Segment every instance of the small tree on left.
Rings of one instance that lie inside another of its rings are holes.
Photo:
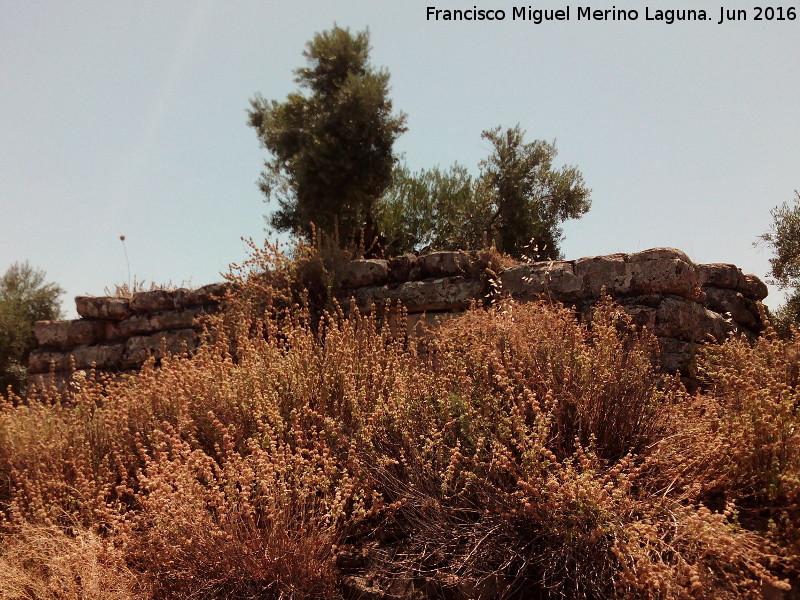
[[[59,297],[65,291],[55,283],[46,283],[44,272],[31,266],[26,262],[12,264],[0,279],[0,393],[5,393],[9,385],[17,394],[23,391],[27,378],[26,362],[31,351],[36,345],[33,326],[37,320],[54,320],[62,317]]]
[[[249,123],[256,131],[260,141],[273,157],[266,164],[259,184],[268,201],[277,200],[278,207],[269,220],[271,226],[278,231],[290,231],[309,241],[315,228],[330,234],[337,233],[343,244],[362,238],[369,245],[376,235],[374,205],[391,183],[395,157],[392,144],[406,130],[404,113],[392,113],[392,103],[388,96],[389,72],[374,69],[369,61],[369,31],[351,34],[349,29],[336,28],[316,34],[303,53],[308,66],[295,70],[296,80],[303,92],[291,93],[285,102],[269,101],[259,95],[250,101]]]

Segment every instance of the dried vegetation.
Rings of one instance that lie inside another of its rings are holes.
[[[646,331],[635,331],[625,313],[608,301],[598,306],[589,322],[580,323],[570,310],[545,304],[498,302],[447,322],[423,337],[407,338],[402,322],[384,328],[375,318],[326,306],[332,280],[326,259],[306,249],[292,262],[267,250],[242,267],[226,313],[209,325],[208,340],[194,356],[166,359],[133,377],[104,381],[88,377],[68,399],[49,394],[38,400],[3,399],[0,408],[0,599],[144,598],[438,598],[735,599],[786,595],[800,568],[800,422],[798,392],[800,339],[780,340],[769,334],[753,344],[738,338],[711,349],[700,359],[706,388],[690,396],[675,378],[656,372],[650,364],[655,342]]]

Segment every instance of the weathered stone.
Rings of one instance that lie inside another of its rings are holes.
[[[232,287],[230,283],[224,282],[219,283],[209,284],[188,292],[183,298],[183,304],[175,308],[202,306],[216,305],[223,299],[225,295]]]
[[[46,373],[52,369],[57,372],[75,369],[89,369],[95,367],[99,369],[117,369],[124,349],[124,344],[111,344],[109,345],[86,345],[78,346],[67,352],[61,352],[42,350],[35,350],[30,353],[28,368],[30,373]]]
[[[82,318],[93,319],[122,320],[133,313],[128,299],[121,297],[101,297],[79,296],[75,298],[77,312]]]
[[[651,333],[655,331],[656,323],[656,310],[654,307],[641,304],[632,304],[623,305],[624,310],[633,318],[633,324],[640,329],[645,329]]]
[[[421,256],[417,259],[417,263],[420,268],[422,278],[435,277],[464,276],[474,276],[478,274],[479,266],[472,256],[466,252],[444,251],[438,251]]]
[[[768,289],[765,283],[755,275],[751,274],[745,274],[741,286],[737,289],[747,298],[760,301],[767,297],[768,293]]]
[[[654,260],[678,260],[692,264],[691,260],[686,253],[678,249],[669,247],[657,247],[628,255],[628,262],[638,262]]]
[[[630,256],[626,266],[630,274],[630,289],[628,293],[643,294],[670,294],[688,298],[696,297],[699,291],[699,279],[696,266],[680,251],[662,248],[655,251],[641,252]]]
[[[37,321],[34,326],[34,334],[40,347],[64,349],[81,344],[91,344],[104,339],[105,325],[104,321],[80,320],[71,320],[67,321]]]
[[[704,290],[707,300],[707,306],[716,312],[723,314],[728,313],[739,324],[754,330],[759,330],[763,328],[756,304],[753,300],[744,297],[741,293],[731,289],[712,287],[705,287]]]
[[[469,280],[462,277],[451,277],[449,278],[431,279],[420,281],[411,281],[392,287],[387,285],[360,288],[353,291],[351,295],[359,309],[366,312],[372,312],[377,308],[388,304],[395,305],[399,302],[411,313],[430,311],[460,310],[468,306],[472,300],[481,301],[485,294],[485,284],[477,280]],[[349,297],[344,296],[339,299],[344,306],[349,306]]]
[[[629,255],[618,254],[580,259],[574,262],[574,273],[581,281],[581,289],[591,297],[599,297],[602,289],[613,296],[639,294],[671,294],[691,298],[699,293],[697,268],[682,251],[669,248],[658,248]]]
[[[611,255],[583,258],[574,261],[574,273],[581,282],[581,288],[588,297],[599,298],[604,287],[609,294],[627,294],[630,290],[631,283],[630,279],[631,275],[626,266],[624,254],[615,254]]]
[[[57,372],[60,371],[68,371],[70,368],[69,354],[64,352],[58,351],[35,349],[30,354],[28,360],[28,371],[32,374],[46,373],[52,370]]]
[[[380,259],[362,259],[351,261],[344,267],[339,275],[339,285],[344,288],[353,288],[376,285],[380,285],[387,282],[389,278],[389,274],[388,261]]]
[[[429,311],[458,310],[468,307],[473,300],[482,301],[486,292],[484,283],[478,280],[470,280],[459,277],[452,277],[439,279],[407,282],[397,287],[397,299],[407,308],[410,313]]]
[[[697,303],[675,296],[666,296],[656,310],[656,320],[654,333],[659,337],[670,337],[692,342],[706,342],[710,340],[722,341],[734,328],[732,323],[719,314],[709,310]]]
[[[182,329],[173,331],[161,332],[146,336],[136,336],[129,338],[124,347],[124,352],[122,356],[122,368],[130,368],[140,366],[151,356],[161,360],[166,354],[178,354],[196,349],[200,338],[194,329]]]
[[[719,263],[697,265],[699,277],[699,284],[704,287],[706,286],[736,290],[740,289],[745,284],[744,280],[744,276],[741,270],[733,264]]]
[[[176,296],[179,296],[176,290],[172,290],[156,289],[158,290],[143,291],[134,293],[130,302],[131,308],[138,313],[149,313],[174,309]],[[180,294],[181,300],[184,294]]]
[[[419,278],[420,269],[417,264],[417,257],[411,254],[404,255],[395,257],[388,259],[388,267],[390,279],[396,282],[401,282]]]
[[[197,317],[205,313],[201,308],[187,309],[154,313],[146,313],[135,315],[119,323],[118,328],[121,335],[126,338],[136,335],[147,334],[160,331],[180,329],[198,328]]]
[[[567,261],[548,261],[522,265],[504,270],[500,275],[501,291],[519,299],[543,298],[559,302],[568,302],[584,296],[581,279],[575,275],[572,263]]]
[[[72,350],[71,353],[74,357],[76,369],[84,369],[95,368],[109,370],[116,369],[119,367],[124,348],[124,344],[107,344],[109,345],[80,346]]]

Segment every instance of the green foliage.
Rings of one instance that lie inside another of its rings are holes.
[[[64,291],[54,283],[45,283],[45,272],[31,267],[27,262],[13,264],[0,279],[0,390],[5,391],[9,385],[19,393],[27,377],[25,366],[28,355],[35,345],[33,326],[36,321],[57,319],[61,317],[60,303],[58,298]]]
[[[493,194],[493,203],[496,207],[494,226],[498,249],[514,256],[521,256],[531,244],[542,258],[557,258],[560,253],[558,242],[562,236],[558,224],[569,218],[578,218],[590,209],[589,189],[585,187],[581,173],[574,167],[564,167],[559,171],[553,170],[552,163],[557,154],[556,144],[538,140],[524,144],[525,132],[518,126],[503,131],[500,127],[483,132],[482,137],[493,144],[493,154],[481,164],[484,178]]]
[[[412,174],[406,166],[399,166],[395,169],[393,184],[377,205],[378,217],[381,233],[386,241],[385,251],[390,256],[418,250],[473,249],[482,247],[485,226],[491,218],[491,205],[486,194],[482,192],[480,180],[474,181],[465,167],[457,164],[444,171],[437,167]]]
[[[297,83],[304,92],[291,93],[283,103],[266,100],[259,95],[250,101],[249,123],[256,131],[261,143],[272,155],[261,178],[260,186],[269,201],[276,200],[279,207],[268,222],[277,230],[298,233],[308,241],[313,236],[312,224],[325,233],[336,234],[345,244],[362,236],[369,242],[375,233],[373,209],[375,202],[390,184],[395,160],[392,144],[405,129],[405,114],[392,114],[392,103],[388,96],[389,72],[374,69],[369,61],[369,31],[351,34],[349,29],[335,28],[316,34],[303,53],[308,65],[295,71]]]
[[[501,251],[516,257],[526,255],[541,259],[559,258],[562,235],[559,224],[570,218],[578,218],[590,209],[590,191],[585,185],[580,171],[574,167],[552,168],[557,152],[555,144],[540,140],[524,143],[525,132],[518,126],[504,131],[498,128],[482,132],[483,137],[493,144],[493,153],[480,164],[481,171],[478,178],[472,179],[464,167],[455,165],[446,171],[436,168],[412,174],[404,167],[396,168],[393,185],[378,204],[380,225],[389,254],[422,249],[450,250],[482,247],[487,241],[496,244]]]
[[[769,274],[782,289],[788,289],[792,290],[785,304],[780,307],[775,315],[776,327],[779,333],[784,336],[788,335],[791,326],[800,324],[800,192],[795,189],[795,198],[792,204],[786,202],[772,209],[771,214],[773,221],[770,231],[762,234],[759,239],[773,250],[774,256],[770,261],[771,269]]]
[[[772,209],[771,214],[773,221],[771,230],[759,238],[772,248],[775,254],[774,258],[770,259],[771,269],[770,275],[776,279],[779,285],[785,288],[795,288],[800,287],[800,191],[795,191],[795,198],[792,204],[785,202],[781,205]]]

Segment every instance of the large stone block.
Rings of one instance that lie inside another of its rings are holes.
[[[176,308],[204,306],[210,306],[217,305],[232,288],[232,284],[225,282],[220,282],[203,286],[195,290],[187,291],[182,297],[181,301],[176,303]]]
[[[460,310],[468,306],[474,300],[482,301],[486,292],[486,286],[482,281],[466,279],[462,277],[445,278],[406,282],[395,287],[386,285],[360,288],[353,291],[350,297],[344,296],[339,299],[343,306],[349,306],[350,298],[354,299],[357,307],[362,311],[369,312],[387,304],[396,305],[399,301],[411,313],[430,311]]]
[[[133,313],[128,299],[121,297],[101,297],[79,296],[75,298],[77,312],[82,318],[93,319],[121,320]]]
[[[655,334],[659,337],[669,337],[691,342],[707,342],[711,340],[720,341],[724,340],[734,329],[734,324],[718,313],[712,311],[695,302],[674,296],[666,296],[656,310]]]
[[[574,264],[575,275],[580,278],[583,290],[591,297],[599,297],[602,289],[613,296],[620,296],[638,294],[670,294],[690,298],[696,297],[699,293],[697,268],[683,252],[670,248],[657,248],[629,255],[619,254],[579,259]]]
[[[179,290],[172,290],[158,289],[154,290],[137,292],[133,294],[130,303],[133,310],[138,313],[149,313],[174,309],[176,305],[176,298],[179,304],[187,291],[183,289]]]
[[[689,298],[696,298],[700,292],[699,283],[699,277],[696,265],[682,252],[674,249],[659,248],[630,255],[626,266],[630,273],[631,293],[640,294],[669,294]]]
[[[688,263],[693,264],[693,262],[686,253],[678,249],[669,247],[656,247],[628,255],[629,262],[638,262],[654,260],[679,260]]]
[[[123,368],[132,368],[140,366],[152,355],[157,359],[163,358],[167,354],[179,354],[185,352],[190,352],[197,348],[199,341],[198,333],[193,329],[182,329],[173,331],[161,332],[145,336],[136,336],[129,338],[125,345],[121,363]]]
[[[119,323],[118,328],[121,335],[126,338],[136,335],[148,334],[160,331],[195,328],[199,327],[196,319],[204,313],[202,308],[187,309],[152,313],[144,313],[135,315]]]
[[[80,320],[57,321],[37,321],[34,326],[34,334],[40,347],[64,349],[83,344],[92,344],[103,340],[105,336],[105,323],[100,320]]]
[[[343,267],[340,273],[338,282],[341,287],[346,288],[356,288],[365,286],[380,285],[387,282],[389,278],[389,272],[388,261],[380,259],[363,259],[351,261]]]
[[[466,276],[473,277],[479,275],[480,267],[477,260],[468,253],[464,252],[448,251],[438,251],[421,256],[416,260],[421,272],[420,276],[423,278],[435,277],[435,278],[455,276]]]
[[[715,287],[734,290],[738,290],[745,285],[744,275],[741,270],[733,264],[722,263],[698,264],[698,270],[700,278],[699,282],[701,286]]]
[[[57,372],[62,371],[68,371],[70,368],[69,354],[62,351],[35,349],[30,354],[28,360],[28,372],[32,374],[46,373],[52,370]]]
[[[118,369],[125,345],[123,344],[105,344],[101,345],[84,345],[76,347],[67,352],[62,352],[43,350],[35,350],[30,354],[28,369],[30,373],[48,373],[51,369],[57,372],[69,371],[73,368],[78,369],[88,369],[95,368],[107,370]]]
[[[717,312],[723,314],[728,313],[739,324],[749,329],[758,331],[764,328],[755,301],[745,297],[741,292],[731,289],[712,287],[703,288],[706,295],[708,307]]]
[[[502,292],[522,300],[540,298],[561,302],[567,302],[584,297],[588,297],[583,288],[581,278],[575,275],[572,263],[567,261],[548,261],[517,266],[506,269],[499,276]]]
[[[738,290],[747,298],[759,301],[767,297],[768,293],[768,289],[765,283],[755,275],[751,274],[744,274],[744,280]]]
[[[119,368],[124,348],[124,344],[109,344],[107,345],[79,346],[70,352],[74,356],[75,362],[76,369],[87,369],[95,367],[99,369],[112,370]]]

